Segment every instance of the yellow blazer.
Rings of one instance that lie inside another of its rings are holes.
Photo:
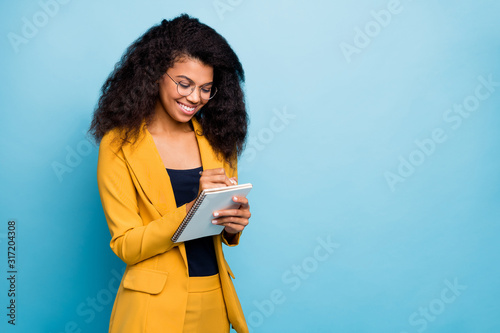
[[[186,309],[188,288],[188,267],[185,247],[184,243],[172,243],[171,238],[186,214],[186,205],[177,208],[170,179],[150,134],[143,123],[139,138],[135,144],[126,144],[121,149],[111,141],[121,133],[117,130],[112,130],[105,135],[100,143],[97,172],[97,179],[102,205],[111,235],[110,245],[114,253],[127,264],[126,269],[116,296],[111,316],[109,331],[113,333],[132,332],[182,332]],[[238,245],[240,234],[237,234],[230,245],[222,235],[213,236],[223,293],[230,323],[238,333],[248,333],[248,328],[231,279],[234,276],[223,255],[222,242],[230,246]],[[194,128],[204,169],[225,168],[228,177],[237,177],[236,165],[232,168],[215,154],[207,140],[201,133],[201,126],[194,118],[192,122]]]

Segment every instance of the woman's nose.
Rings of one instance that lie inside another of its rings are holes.
[[[186,97],[189,102],[195,104],[199,103],[200,99],[200,91],[198,87],[196,87],[192,93]]]

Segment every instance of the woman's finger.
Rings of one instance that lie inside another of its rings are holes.
[[[245,197],[233,196],[233,202],[243,204],[241,205],[249,206],[248,203],[248,199]]]
[[[251,217],[251,212],[247,209],[230,209],[226,210],[214,211],[213,216],[214,218],[233,217],[242,217],[248,219]]]
[[[200,181],[200,185],[201,189],[213,188],[218,187],[235,185],[227,176],[223,168],[218,168],[216,169],[209,169],[202,171]]]
[[[222,217],[213,219],[211,223],[219,225],[229,223],[234,223],[243,225],[247,225],[249,222],[249,218],[248,218],[244,216],[225,216],[227,217]]]

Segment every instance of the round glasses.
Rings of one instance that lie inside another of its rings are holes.
[[[193,93],[193,92],[197,86],[190,80],[184,79],[180,81],[175,81],[168,73],[164,73],[177,85],[177,92],[182,96],[188,96]],[[217,92],[217,88],[212,86],[211,87],[212,83],[208,83],[198,87],[200,94],[200,98],[204,100],[209,100],[213,98]]]

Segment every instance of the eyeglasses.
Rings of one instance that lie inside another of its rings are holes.
[[[191,81],[187,80],[182,80],[178,82],[173,79],[168,73],[164,73],[177,85],[177,92],[182,96],[189,96],[194,91],[197,86]],[[200,98],[204,100],[209,100],[213,98],[217,92],[217,87],[210,87],[208,88],[203,85],[198,87],[200,90]],[[205,85],[210,85],[213,83],[209,83]]]

